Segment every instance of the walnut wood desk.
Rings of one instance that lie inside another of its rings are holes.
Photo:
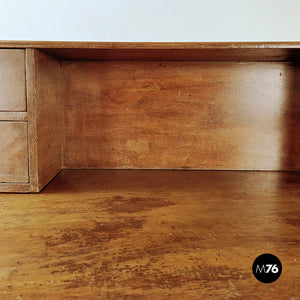
[[[279,43],[119,43],[53,42],[0,42],[0,192],[39,192],[61,169],[179,169],[214,170],[300,170],[300,149],[300,42]]]

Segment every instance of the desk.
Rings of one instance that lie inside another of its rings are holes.
[[[63,169],[145,169],[242,170],[295,171],[300,169],[300,123],[299,119],[300,105],[300,42],[252,43],[148,43],[38,42],[13,42],[7,41],[0,44],[0,192],[38,192]]]

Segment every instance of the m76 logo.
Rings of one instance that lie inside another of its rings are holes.
[[[263,283],[270,283],[275,281],[280,277],[282,270],[282,265],[280,261],[275,255],[266,253],[257,257],[254,261],[252,266],[252,270],[254,277],[258,280]]]
[[[258,265],[256,265],[256,273],[266,273],[266,274],[270,272],[270,271],[275,274],[279,272],[279,270],[277,266],[277,264],[265,264],[267,265],[262,265],[261,267]]]

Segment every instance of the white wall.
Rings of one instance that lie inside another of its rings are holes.
[[[300,41],[300,0],[158,0],[30,0],[0,0],[0,40],[63,40],[86,41]]]

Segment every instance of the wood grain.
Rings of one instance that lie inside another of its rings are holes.
[[[204,169],[269,170],[299,170],[299,149],[294,149],[294,156],[286,149],[292,141],[287,136],[287,126],[294,134],[294,139],[299,143],[299,104],[295,105],[296,97],[291,95],[296,88],[292,86],[296,67],[287,63],[242,63],[160,62],[63,62],[63,93],[65,128],[64,168],[154,168],[173,169],[181,168]],[[293,102],[293,113],[288,113]]]
[[[38,168],[37,145],[37,125],[36,96],[35,85],[36,87],[35,78],[35,62],[34,49],[26,49],[25,56],[26,54],[26,84],[28,115],[28,147],[29,167],[30,189],[31,192],[39,192],[38,173]]]
[[[0,48],[35,48],[39,49],[43,48],[48,49],[58,48],[65,49],[63,48],[86,49],[151,49],[149,50],[158,49],[166,49],[164,50],[173,49],[266,49],[300,49],[300,41],[275,41],[249,42],[245,41],[237,42],[96,42],[64,41],[18,41],[14,40],[12,41],[6,40],[4,41],[0,41]]]
[[[0,148],[0,182],[8,183],[11,182],[19,182],[23,183],[28,182],[28,173],[27,134],[27,122],[12,122],[0,121],[0,141],[1,139]],[[4,191],[4,186],[3,189],[0,185],[0,192]]]
[[[300,60],[300,42],[210,42],[206,43],[188,42],[137,42],[73,42],[25,41],[0,41],[0,47],[8,48],[35,48],[40,49],[44,52],[63,60],[141,60],[202,61],[293,61]]]
[[[286,116],[289,121],[285,124],[284,129],[284,139],[282,143],[282,148],[285,153],[285,159],[282,159],[282,166],[283,170],[287,162],[286,159],[295,162],[295,169],[300,170],[300,100],[300,63],[294,63],[293,72],[289,85],[289,100],[286,107]]]
[[[24,50],[18,49],[1,49],[0,52],[0,111],[26,111],[25,83],[25,59]]]
[[[27,121],[28,119],[28,117],[27,112],[1,112],[0,110],[0,121]]]
[[[275,170],[300,170],[300,101],[300,46],[300,42],[200,43],[146,43],[1,41],[0,47],[0,121],[28,124],[28,150],[30,191],[39,192],[63,167],[74,168],[133,168]],[[0,191],[28,191],[28,184],[0,183]],[[14,155],[14,150],[0,155],[8,168],[14,168],[15,161],[9,161],[6,155]],[[61,63],[64,67],[63,97],[61,97]],[[0,146],[4,147],[10,141],[10,137]],[[75,60],[72,62],[60,62],[60,60]],[[90,60],[85,62],[76,60]]]
[[[300,50],[296,49],[286,49],[276,48],[272,49],[260,48],[251,48],[247,49],[239,48],[218,48],[210,49],[212,48],[173,49],[141,49],[137,48],[127,49],[95,49],[61,48],[42,49],[44,52],[54,56],[62,60],[73,60],[118,61],[202,61],[241,61],[264,62],[275,62],[300,60]]]
[[[34,57],[31,61],[34,65],[32,72],[34,76],[32,79],[31,88],[29,95],[31,99],[30,109],[31,119],[34,127],[30,127],[31,141],[31,147],[37,148],[31,154],[33,163],[37,164],[37,169],[33,164],[33,169],[30,176],[37,179],[37,183],[32,182],[32,191],[39,191],[62,169],[62,135],[63,137],[62,129],[63,117],[61,107],[60,87],[61,73],[60,63],[55,59],[37,50],[33,50],[30,55]],[[31,174],[37,172],[37,178],[36,174]]]
[[[300,262],[299,257],[300,217],[300,172],[284,172],[158,171],[140,170],[86,171],[62,171],[40,194],[28,195],[0,195],[0,295],[1,299],[193,299],[297,299],[300,293]],[[259,283],[254,277],[251,270],[254,259],[262,253],[272,253],[280,259],[283,266],[281,277],[272,284]]]
[[[29,193],[30,191],[30,184],[28,183],[6,183],[0,182],[0,193]]]

